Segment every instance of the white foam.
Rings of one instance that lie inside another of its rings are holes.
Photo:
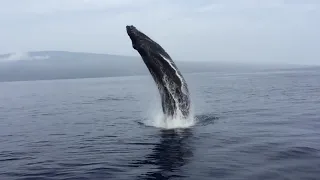
[[[147,119],[145,119],[143,123],[147,126],[150,126],[158,128],[167,129],[189,128],[196,124],[196,120],[193,113],[193,108],[190,107],[190,113],[188,118],[184,118],[179,108],[177,109],[177,113],[174,118],[169,118],[167,117],[163,114],[161,106],[160,107],[158,103],[155,103],[160,101],[157,98],[152,100],[156,101],[154,102],[150,102],[150,105],[147,111]]]
[[[168,129],[187,128],[191,127],[192,126],[196,123],[195,118],[192,116],[186,119],[178,117],[179,116],[172,118],[166,118],[162,112],[160,111],[156,113],[151,113],[149,118],[146,120],[145,120],[144,124],[148,126],[151,126],[159,128]]]

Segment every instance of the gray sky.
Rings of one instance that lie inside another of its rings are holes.
[[[132,24],[162,45],[174,59],[184,60],[254,62],[280,62],[304,64],[320,64],[320,1],[300,0],[289,0],[285,1],[275,0],[22,0],[0,0],[0,53],[46,50],[60,50],[130,55],[139,55],[132,48],[131,43],[124,28],[128,24]]]

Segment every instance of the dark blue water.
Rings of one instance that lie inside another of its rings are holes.
[[[282,179],[320,179],[320,70],[302,70],[301,71],[221,74],[212,73],[192,74],[184,74],[190,89],[197,123],[187,129],[165,129],[144,124],[146,120],[152,121],[152,114],[158,107],[157,92],[151,76],[64,80],[0,83],[0,180],[23,179],[73,179],[77,180],[88,179],[184,179],[188,180],[237,179],[269,180]]]

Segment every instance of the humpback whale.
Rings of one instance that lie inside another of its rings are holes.
[[[127,33],[130,38],[132,42],[132,47],[139,53],[153,78],[158,88],[160,94],[163,113],[168,118],[173,118],[177,117],[188,118],[190,114],[190,102],[188,86],[184,78],[173,61],[169,55],[160,45],[145,34],[140,31],[132,25],[127,25],[126,28]]]

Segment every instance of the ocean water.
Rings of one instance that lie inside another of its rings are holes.
[[[150,76],[123,77],[19,82],[0,82],[0,180],[72,179],[77,180],[91,179],[162,179],[209,180],[215,179],[238,180],[263,180],[320,179],[320,70],[313,70],[302,70],[242,73],[210,73],[184,74],[189,86],[193,105],[194,122],[176,119],[174,123],[167,125],[161,123],[160,104],[157,89]]]

